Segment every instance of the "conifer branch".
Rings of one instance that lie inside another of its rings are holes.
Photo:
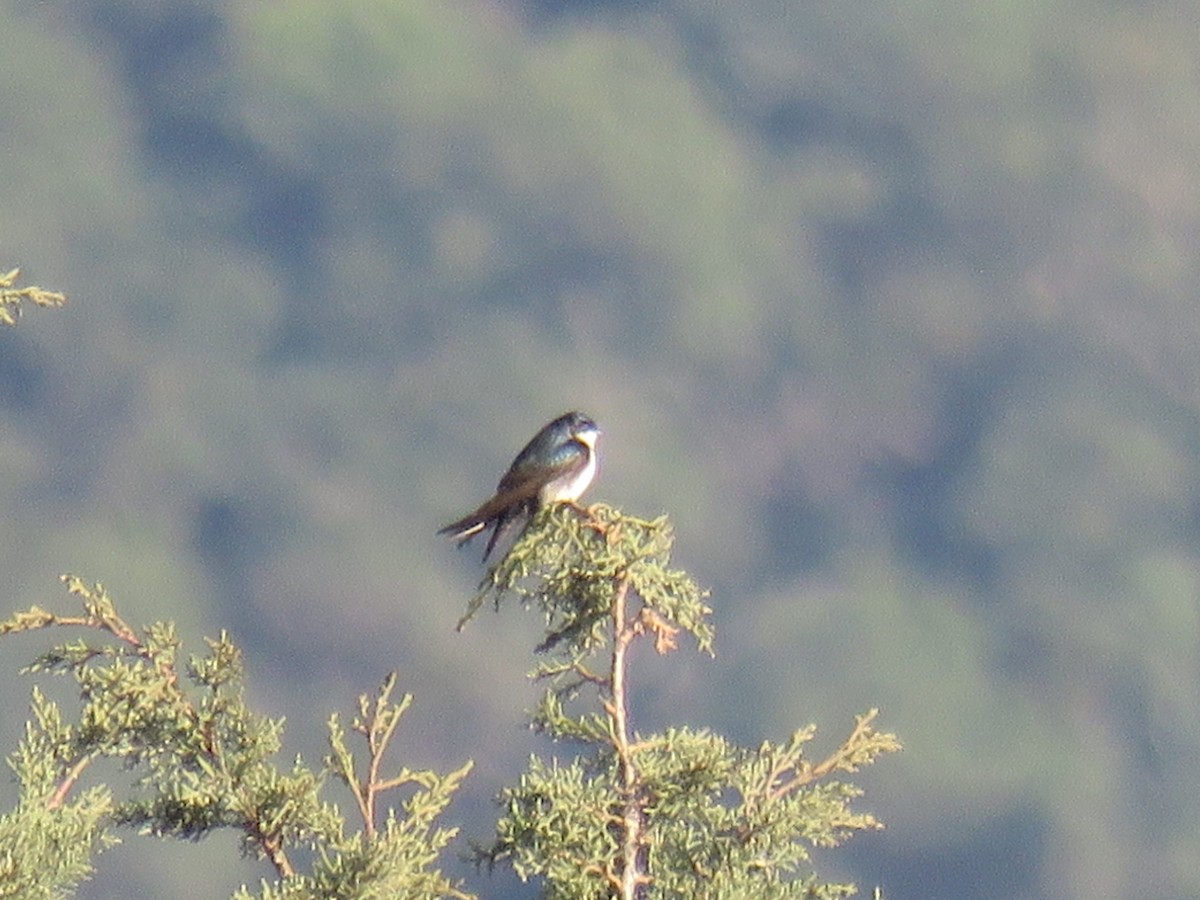
[[[836,771],[853,772],[880,753],[900,750],[900,744],[892,734],[880,734],[874,730],[873,723],[878,714],[879,709],[872,709],[868,713],[856,717],[856,724],[851,734],[842,745],[825,759],[815,765],[802,761],[795,769],[795,775],[772,788],[768,799],[777,800],[808,784],[826,777]],[[786,755],[777,765],[778,770],[772,773],[772,784],[794,765]]]
[[[332,771],[347,783],[364,817],[364,828],[350,835],[338,809],[321,798],[325,778],[298,759],[287,772],[270,759],[279,751],[282,722],[255,715],[244,703],[241,653],[225,634],[208,642],[208,654],[193,656],[182,673],[176,663],[179,644],[171,623],[156,623],[136,630],[121,618],[103,586],[64,575],[69,591],[83,599],[83,615],[60,616],[34,606],[0,622],[0,635],[67,626],[103,631],[109,639],[98,644],[76,639],[45,651],[26,671],[73,675],[80,688],[78,721],[71,722],[35,685],[31,720],[19,751],[10,759],[22,785],[22,805],[12,814],[0,816],[0,827],[24,835],[18,848],[29,886],[35,880],[68,884],[90,872],[90,854],[116,841],[108,827],[133,827],[146,834],[198,839],[218,829],[234,829],[241,835],[243,850],[271,865],[275,879],[254,896],[245,887],[236,894],[238,900],[325,896],[471,897],[432,867],[457,830],[434,825],[472,765],[447,774],[403,769],[392,779],[382,775],[382,758],[412,697],[393,703],[396,674],[390,674],[372,704],[364,694],[352,728],[367,741],[366,777],[360,782],[335,716],[331,721]],[[117,761],[136,773],[131,796],[116,802],[106,785],[77,790],[91,762],[101,757]],[[403,817],[391,809],[382,824],[381,793],[410,784],[418,786],[403,803]],[[47,860],[47,847],[59,849],[70,834],[81,846],[61,848],[64,861]],[[308,848],[309,874],[299,871],[293,857],[297,846]],[[50,875],[37,875],[49,865],[58,867]],[[4,882],[5,862],[0,859],[0,885]],[[42,814],[35,819],[26,811],[34,807]]]
[[[35,285],[16,289],[15,284],[20,274],[20,268],[15,268],[0,275],[0,325],[15,326],[22,313],[22,301],[29,301],[40,307],[61,307],[68,301],[64,294],[45,290]]]
[[[496,842],[477,851],[476,860],[489,866],[506,859],[522,880],[545,878],[548,896],[641,900],[645,897],[847,897],[855,891],[852,885],[821,883],[811,869],[809,847],[833,847],[857,831],[880,827],[873,817],[849,808],[860,790],[835,781],[812,784],[836,771],[850,771],[899,746],[894,737],[873,732],[874,712],[862,717],[844,746],[814,767],[803,760],[803,750],[816,728],[801,729],[780,746],[765,741],[757,750],[740,748],[708,730],[677,726],[647,737],[636,735],[629,718],[632,687],[630,650],[638,638],[648,638],[660,655],[676,650],[682,634],[690,635],[702,651],[712,654],[714,635],[704,591],[684,572],[669,567],[673,537],[668,519],[642,520],[597,503],[582,517],[569,507],[554,505],[539,511],[505,557],[489,569],[462,622],[471,618],[490,597],[498,609],[505,594],[543,612],[546,631],[535,652],[548,655],[530,675],[547,686],[530,724],[557,741],[572,741],[584,750],[572,759],[533,760],[517,786],[503,789]]]
[[[363,784],[353,786],[364,820],[364,826],[369,839],[373,839],[377,832],[376,819],[377,799],[380,793],[404,785],[409,779],[407,772],[391,779],[384,780],[379,777],[384,754],[394,734],[402,715],[411,703],[412,695],[406,695],[398,706],[390,705],[390,696],[396,685],[397,673],[392,671],[387,677],[373,706],[369,705],[365,694],[359,698],[360,714],[354,723],[354,730],[366,737],[369,755],[367,776]]]
[[[628,697],[626,684],[629,646],[639,633],[637,620],[627,620],[626,610],[630,584],[628,577],[623,575],[619,581],[612,601],[613,643],[611,666],[610,702],[606,706],[613,723],[613,743],[619,764],[623,799],[620,890],[623,900],[637,900],[643,886],[650,880],[643,870],[643,836],[644,816],[643,803],[628,718]]]
[[[588,683],[596,685],[604,685],[608,683],[603,676],[596,673],[580,662],[574,661],[571,664],[571,670],[578,675],[581,683]]]
[[[59,783],[55,791],[46,804],[46,808],[52,811],[60,808],[65,802],[70,792],[94,757],[89,754],[80,758],[67,772]]]
[[[262,850],[265,856],[275,869],[280,879],[292,878],[296,875],[296,871],[282,846],[282,837],[278,834],[267,834],[261,828],[261,822],[253,821],[247,830],[252,839]]]

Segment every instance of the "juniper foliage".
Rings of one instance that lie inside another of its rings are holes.
[[[448,774],[404,769],[390,778],[382,774],[382,760],[411,697],[392,701],[396,678],[390,674],[375,697],[361,697],[348,731],[335,715],[329,722],[330,752],[322,769],[312,769],[298,758],[288,767],[277,762],[284,721],[254,714],[245,703],[241,654],[225,633],[208,642],[207,652],[180,662],[180,643],[171,624],[162,622],[138,630],[125,623],[103,586],[64,575],[68,590],[82,600],[83,615],[61,616],[35,606],[0,623],[0,635],[63,627],[82,629],[85,635],[44,652],[24,671],[71,676],[79,689],[79,710],[72,718],[34,686],[31,719],[17,751],[8,760],[21,786],[18,807],[0,818],[0,897],[51,898],[66,896],[92,872],[93,856],[116,843],[123,827],[162,837],[200,839],[220,828],[240,832],[243,853],[269,863],[273,876],[235,892],[237,900],[288,898],[469,898],[435,867],[440,854],[457,832],[435,824],[470,769],[471,762]],[[120,798],[105,783],[82,787],[91,765],[101,759],[115,760],[135,775],[131,791]],[[329,777],[345,786],[356,803],[359,828],[325,797]],[[313,860],[308,871],[300,871],[292,859],[299,847]],[[403,792],[400,808],[383,810],[381,796]],[[356,754],[349,744],[351,736],[366,746]]]
[[[58,307],[66,304],[66,296],[62,293],[50,291],[36,286],[15,287],[21,271],[18,267],[0,275],[0,326],[15,326],[22,313],[23,303],[27,301],[41,307]]]
[[[497,609],[510,596],[543,613],[546,634],[537,649],[544,657],[530,676],[546,686],[530,725],[556,741],[573,743],[579,751],[569,758],[533,759],[517,784],[500,793],[502,814],[493,843],[476,849],[480,864],[508,863],[520,878],[539,882],[544,897],[562,900],[693,898],[845,898],[856,892],[853,884],[823,881],[813,869],[811,849],[839,845],[856,832],[883,827],[872,815],[850,808],[862,791],[840,778],[901,747],[894,735],[875,730],[875,709],[859,717],[848,738],[829,755],[815,762],[806,753],[817,729],[802,727],[785,740],[745,749],[704,728],[680,726],[644,735],[629,723],[629,647],[636,641],[649,641],[660,655],[674,651],[682,633],[711,655],[715,635],[703,592],[687,574],[671,567],[672,530],[666,517],[645,521],[599,503],[585,511],[565,504],[539,511],[504,559],[490,568],[459,627],[471,619],[490,597]]]

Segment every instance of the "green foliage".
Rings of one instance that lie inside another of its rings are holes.
[[[35,607],[0,623],[0,636],[62,625],[105,633],[109,641],[98,645],[82,639],[60,644],[42,654],[26,671],[72,675],[79,689],[81,705],[76,721],[68,722],[59,706],[35,689],[28,733],[10,762],[22,786],[18,810],[0,820],[0,896],[51,897],[64,895],[91,872],[91,855],[116,841],[115,829],[126,826],[156,836],[198,839],[221,827],[239,831],[244,854],[268,861],[276,874],[255,893],[243,886],[237,898],[379,897],[468,898],[433,866],[457,829],[437,827],[435,822],[470,769],[470,763],[447,775],[404,769],[394,777],[381,776],[382,759],[411,697],[394,704],[395,675],[389,676],[374,700],[362,697],[350,730],[366,744],[367,764],[362,774],[336,715],[329,722],[330,753],[322,770],[311,769],[298,759],[286,770],[272,760],[279,751],[283,722],[254,714],[245,704],[241,654],[225,634],[209,642],[206,654],[191,657],[182,676],[176,663],[180,646],[172,625],[159,623],[137,630],[124,623],[104,588],[64,575],[69,591],[83,599],[83,616],[63,617]],[[103,785],[75,792],[90,764],[102,758],[117,759],[136,774],[130,796],[118,799]],[[350,833],[339,808],[322,798],[328,775],[350,788],[363,822],[362,830]],[[408,792],[399,812],[389,808],[382,827],[377,827],[379,796],[402,788]],[[297,847],[312,852],[311,872],[298,872],[290,856]]]
[[[712,611],[703,603],[704,593],[686,573],[668,568],[674,533],[665,515],[653,520],[636,519],[602,503],[591,506],[582,519],[577,508],[562,503],[542,509],[507,555],[490,569],[458,627],[463,627],[491,594],[498,608],[503,594],[510,593],[542,610],[547,620],[547,635],[542,650],[566,643],[563,649],[570,659],[583,659],[608,641],[606,627],[612,614],[612,589],[615,582],[625,582],[645,607],[690,632],[702,649],[711,654],[714,632],[708,617]]]
[[[80,764],[71,758],[71,729],[63,720],[59,709],[35,687],[31,707],[33,720],[26,724],[26,735],[8,762],[20,782],[20,800],[15,810],[0,817],[0,898],[53,898],[65,896],[91,873],[91,856],[118,842],[109,825],[113,808],[113,797],[106,786],[94,786],[66,800],[59,787]]]
[[[534,677],[548,685],[532,723],[549,737],[582,745],[587,751],[566,762],[533,760],[517,783],[500,794],[504,809],[492,847],[476,850],[479,861],[507,861],[522,879],[539,878],[552,898],[756,897],[843,898],[854,892],[853,885],[823,882],[812,869],[810,848],[835,846],[857,831],[881,827],[873,817],[850,809],[860,790],[830,776],[851,772],[900,747],[894,736],[873,730],[874,711],[860,718],[851,736],[825,760],[810,763],[804,752],[816,729],[800,729],[787,742],[745,749],[701,728],[675,727],[644,737],[628,722],[629,648],[638,639],[650,639],[660,655],[673,651],[682,632],[711,654],[714,636],[703,592],[686,573],[670,568],[672,536],[666,517],[644,521],[600,504],[588,510],[559,504],[536,516],[508,554],[490,570],[463,623],[491,596],[497,604],[509,592],[543,611],[547,629]],[[181,644],[169,622],[136,629],[124,622],[103,586],[64,575],[68,590],[82,600],[82,616],[61,616],[35,606],[0,623],[0,636],[70,626],[88,635],[45,650],[24,672],[70,675],[79,689],[80,709],[72,720],[35,685],[27,735],[9,761],[22,787],[19,806],[0,820],[0,897],[65,897],[92,872],[92,857],[117,841],[119,828],[194,841],[224,827],[240,833],[243,853],[270,863],[275,877],[236,891],[235,900],[321,898],[469,898],[435,868],[456,830],[436,824],[472,764],[447,774],[403,768],[391,777],[382,773],[383,758],[413,697],[392,700],[397,678],[390,674],[374,697],[362,696],[347,727],[336,713],[328,721],[329,752],[320,771],[296,759],[289,769],[276,765],[284,722],[254,714],[245,703],[240,652],[224,633],[180,667]],[[128,795],[119,797],[105,784],[81,787],[91,765],[101,759],[116,760],[135,775]],[[329,776],[349,792],[363,827],[349,832],[345,816],[323,796]],[[380,799],[404,790],[404,801],[381,816]],[[291,858],[299,848],[312,860],[301,872]],[[366,747],[357,757],[350,738]]]
[[[0,325],[14,327],[21,315],[23,301],[29,301],[40,307],[60,307],[66,303],[66,296],[61,293],[49,291],[36,286],[30,286],[19,288],[15,286],[20,273],[19,267],[0,275]]]
[[[854,885],[823,882],[811,868],[810,848],[837,846],[856,831],[883,827],[872,815],[850,810],[861,790],[831,776],[851,772],[900,747],[894,736],[874,730],[875,710],[859,718],[850,736],[829,756],[814,764],[804,754],[816,728],[799,729],[786,742],[744,749],[709,731],[680,727],[644,737],[628,721],[628,648],[635,639],[651,639],[660,655],[674,650],[681,631],[711,654],[714,635],[701,590],[687,574],[670,568],[671,530],[665,517],[646,522],[600,504],[584,510],[560,504],[537,514],[506,557],[489,570],[462,623],[470,619],[490,595],[496,606],[510,593],[543,611],[547,636],[538,649],[549,656],[531,674],[548,685],[531,723],[553,739],[581,744],[586,751],[568,761],[533,759],[517,785],[501,792],[502,815],[494,843],[477,854],[482,863],[508,862],[521,879],[541,878],[546,898],[662,897],[733,898],[753,897],[840,898],[855,893]]]

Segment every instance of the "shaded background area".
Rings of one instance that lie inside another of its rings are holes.
[[[0,337],[0,584],[6,608],[67,603],[54,579],[61,570],[104,581],[132,621],[175,619],[191,644],[226,627],[246,649],[254,704],[289,721],[287,752],[320,758],[324,719],[395,668],[416,699],[399,743],[411,766],[479,764],[448,818],[485,838],[495,817],[489,800],[541,746],[520,729],[537,621],[508,610],[453,633],[478,573],[475,553],[455,554],[432,531],[476,503],[538,425],[566,408],[584,408],[604,426],[602,475],[592,495],[647,516],[669,511],[678,529],[678,561],[713,589],[718,658],[640,659],[639,727],[705,723],[751,745],[815,720],[829,746],[859,712],[877,704],[908,750],[859,778],[887,830],[817,856],[818,868],[897,898],[1182,898],[1200,895],[1200,620],[1200,318],[1196,298],[1200,210],[1200,118],[1195,4],[1044,0],[1040,3],[498,2],[241,2],[0,2],[0,265],[73,297],[65,311],[36,313]],[[79,896],[215,896],[266,875],[223,836],[194,847],[130,838]],[[14,747],[30,686],[14,673],[37,649],[12,642],[0,657],[3,747]],[[513,878],[460,868],[485,897],[530,896]]]

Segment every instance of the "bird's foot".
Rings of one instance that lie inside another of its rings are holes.
[[[590,506],[584,506],[574,501],[570,501],[569,505],[582,519],[582,527],[592,530],[602,538],[609,539],[613,532],[613,524],[605,521],[598,516],[595,511],[601,504],[594,504]]]

